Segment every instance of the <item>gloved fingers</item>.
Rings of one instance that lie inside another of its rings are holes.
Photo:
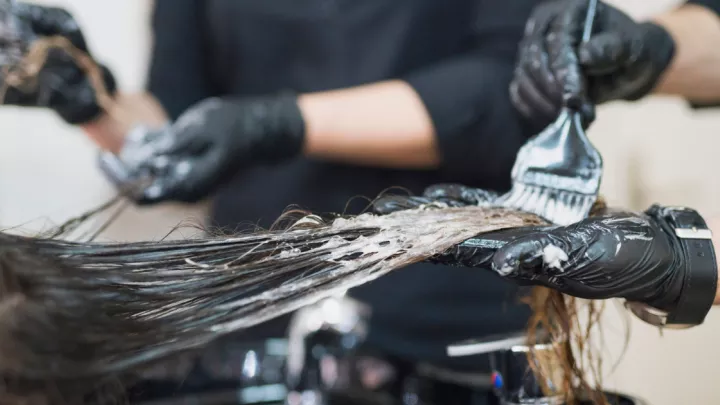
[[[470,205],[489,205],[497,198],[497,194],[492,192],[460,185],[448,184],[441,184],[428,187],[422,196],[411,196],[387,195],[376,199],[372,204],[375,214],[384,215],[399,211],[419,208],[423,206],[450,207],[462,207]]]
[[[67,64],[63,65],[64,61],[69,61],[63,51],[52,49],[48,55],[56,55],[58,59],[52,59],[52,56],[47,60],[54,62],[46,64],[38,74],[36,80],[21,84],[31,93],[36,93],[36,99],[34,105],[40,107],[49,107],[58,102],[65,104],[71,98],[83,97],[88,95],[83,94],[83,89],[91,90],[84,76],[80,70],[71,65]],[[77,90],[75,92],[65,91],[69,89]]]
[[[152,180],[142,190],[137,198],[136,203],[140,205],[148,205],[155,204],[167,201],[184,201],[183,197],[187,194],[186,190],[191,187],[190,182],[188,178],[192,165],[188,160],[175,161],[171,163],[166,157],[158,157],[147,163],[152,173]]]
[[[551,68],[551,61],[549,51],[547,47],[547,36],[552,34],[549,30],[555,17],[547,16],[541,26],[536,27],[534,33],[523,40],[520,47],[520,55],[515,75],[514,81],[517,85],[517,92],[532,104],[535,109],[546,115],[550,114],[554,118],[558,115],[563,99],[562,86],[555,76]]]
[[[6,85],[0,80],[0,105],[27,106],[37,106],[38,94],[27,91],[11,86]]]
[[[426,188],[423,193],[423,197],[432,200],[440,200],[448,204],[455,204],[451,206],[474,205],[480,206],[493,204],[499,196],[497,193],[479,188],[470,187],[459,184],[436,184]]]
[[[545,38],[551,21],[557,13],[557,5],[553,3],[546,3],[538,6],[533,10],[533,14],[525,26],[524,38],[520,44],[518,60],[510,87],[510,97],[513,104],[520,113],[527,118],[551,122],[557,115],[561,107],[562,97],[558,90],[559,86],[550,69],[547,51],[545,47]]]
[[[578,58],[585,74],[592,76],[597,76],[611,74],[624,67],[626,63],[630,58],[631,52],[631,45],[624,40],[622,34],[614,31],[608,31],[593,36],[589,42],[580,45],[578,51]]]
[[[164,156],[155,156],[142,153],[141,144],[159,136],[157,132],[146,132],[137,130],[130,132],[119,156],[109,152],[101,152],[98,157],[98,166],[106,178],[125,195],[141,205],[159,202],[169,198],[178,186],[180,172],[172,167],[168,158]]]
[[[583,127],[588,128],[591,123],[596,119],[596,113],[595,104],[589,101],[588,97],[583,97],[581,105],[579,110],[582,118]]]
[[[387,195],[376,199],[372,204],[373,212],[380,215],[386,215],[394,212],[417,208],[419,207],[433,202],[433,200],[424,197],[412,196]]]
[[[130,172],[138,172],[152,167],[151,160],[155,157],[160,155],[159,150],[164,143],[171,142],[172,135],[165,129],[154,130],[143,126],[139,126],[132,129],[124,139],[122,147],[118,155],[119,160],[125,165]]]
[[[221,105],[219,100],[210,99],[202,102],[197,106],[190,109],[179,117],[166,131],[166,136],[159,140],[156,146],[157,154],[178,155],[200,155],[206,153],[211,146],[208,142],[210,137],[204,136],[206,131],[208,131],[208,114],[212,109]]]
[[[130,182],[134,181],[135,177],[131,172],[116,155],[110,152],[101,152],[98,156],[97,164],[101,171],[109,181],[110,180],[116,187],[121,187]]]
[[[219,154],[210,152],[200,156],[186,157],[166,156],[168,155],[157,156],[148,161],[145,167],[149,168],[153,175],[153,180],[144,190],[138,203],[146,205],[169,201],[188,203],[196,203],[209,196],[219,184],[224,182],[226,178],[219,174],[217,162],[221,161]]]
[[[5,1],[0,3],[0,66],[15,66],[22,61],[27,45],[33,36],[32,31],[27,24],[21,24],[14,12],[12,2]]]
[[[108,152],[101,152],[98,156],[98,166],[101,172],[122,194],[134,200],[140,199],[144,191],[144,187],[148,184],[148,173],[140,173],[130,170],[115,154]]]
[[[510,95],[511,101],[517,110],[526,118],[541,119],[551,122],[559,113],[562,107],[561,98],[554,98],[545,94],[539,89],[535,81],[523,72],[515,75],[515,77],[510,85]]]
[[[151,129],[143,127],[134,128],[128,135],[125,141],[121,154],[124,161],[128,163],[133,161],[135,165],[139,165],[153,157],[165,156],[167,158],[173,158],[178,159],[182,157],[199,156],[207,152],[210,146],[205,139],[194,132],[187,131],[181,132],[175,131],[175,126],[166,126],[160,129]]]
[[[585,99],[592,100],[595,104],[600,104],[618,99],[623,97],[623,93],[625,90],[621,80],[618,80],[617,75],[612,75],[590,76],[588,80],[592,82],[592,86],[588,88]]]
[[[545,45],[548,53],[550,68],[555,78],[560,85],[561,91],[566,106],[578,108],[582,105],[585,92],[584,77],[577,54],[577,48],[580,44],[582,39],[582,33],[587,10],[587,1],[577,1],[570,4],[567,10],[558,14],[555,19],[551,22]]]
[[[507,243],[494,254],[491,265],[493,270],[502,276],[506,277],[530,279],[551,274],[558,274],[564,271],[565,266],[571,258],[569,246],[560,239],[552,237],[552,231],[534,233]]]
[[[547,227],[536,226],[534,227],[510,228],[480,234],[457,245],[434,258],[434,262],[457,266],[477,268],[489,268],[492,258],[497,251],[508,243],[539,231],[544,231],[548,229]]]
[[[478,238],[474,238],[466,243],[457,245],[429,259],[430,263],[442,264],[452,266],[459,266],[471,268],[487,268],[490,261],[498,246],[492,241]]]
[[[147,205],[153,205],[173,200],[173,196],[178,188],[179,187],[176,182],[171,179],[165,178],[155,178],[152,182],[142,189],[137,195],[135,199],[135,203],[142,206]]]
[[[534,109],[529,102],[524,99],[521,95],[519,91],[519,82],[514,78],[509,87],[509,93],[511,102],[517,111],[524,117],[529,119],[534,118]]]
[[[88,52],[88,48],[80,27],[74,17],[66,10],[61,8],[44,6],[22,2],[17,2],[14,7],[14,11],[16,16],[23,21],[27,22],[36,36],[50,37],[55,36],[62,36],[68,39],[75,47],[84,52]],[[36,38],[27,38],[29,42]]]
[[[205,154],[212,149],[212,145],[209,143],[208,138],[195,133],[182,132],[180,133],[175,133],[169,136],[157,139],[146,146],[152,147],[155,155],[159,156],[163,155],[168,156],[200,156]]]
[[[194,105],[184,112],[172,125],[173,131],[177,133],[195,133],[212,124],[212,120],[211,116],[216,113],[222,116],[226,116],[233,113],[238,114],[237,110],[228,111],[222,112],[223,108],[227,106],[226,102],[219,98],[214,97],[205,99]]]

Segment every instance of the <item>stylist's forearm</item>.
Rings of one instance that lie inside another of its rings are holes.
[[[433,124],[421,100],[411,86],[402,81],[388,81],[346,89],[303,95],[299,97],[299,105],[306,123],[306,133],[305,152],[307,156],[358,164],[399,168],[433,168],[439,164],[440,159],[435,140]]]
[[[102,149],[115,153],[119,152],[125,137],[135,125],[142,124],[154,127],[163,125],[168,119],[164,110],[156,100],[150,94],[122,94],[117,96],[115,100],[116,104],[113,111],[105,113],[91,122],[81,125],[86,135]]]
[[[657,17],[654,21],[666,29],[674,38],[676,45],[675,56],[670,66],[656,89],[656,93],[680,96],[690,101],[698,103],[712,103],[720,100],[720,48],[714,44],[720,44],[720,18],[715,12],[701,6],[689,4]]]

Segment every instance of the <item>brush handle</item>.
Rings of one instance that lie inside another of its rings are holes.
[[[582,43],[588,43],[592,35],[593,28],[596,15],[597,14],[598,0],[588,0],[588,5],[582,36]],[[566,102],[567,108],[571,110],[574,114],[575,121],[580,121],[580,128],[586,129],[594,119],[594,114],[588,123],[581,119],[581,108],[582,102],[578,105],[570,105]]]
[[[583,43],[588,43],[591,37],[594,23],[595,17],[597,13],[598,0],[587,0],[589,1],[583,33],[582,40]]]

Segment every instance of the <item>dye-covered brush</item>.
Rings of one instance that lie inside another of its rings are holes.
[[[569,105],[564,107],[556,121],[541,133],[532,138],[520,149],[512,174],[513,185],[511,190],[501,198],[501,203],[505,206],[536,214],[557,225],[569,225],[587,217],[598,196],[603,167],[602,158],[588,138],[583,123],[583,118],[579,109]],[[597,7],[597,0],[590,0],[582,40],[587,43],[591,34]]]

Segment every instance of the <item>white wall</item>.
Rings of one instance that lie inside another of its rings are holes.
[[[720,114],[716,112],[691,113],[682,103],[672,99],[653,99],[642,103],[611,105],[600,110],[599,119],[590,132],[605,159],[604,193],[614,204],[640,209],[654,201],[694,206],[709,214],[720,216],[720,189],[716,173],[720,173],[720,163],[716,151],[720,146]],[[94,169],[94,148],[75,130],[64,125],[49,113],[2,108],[0,114],[0,224],[11,226],[32,222],[23,227],[32,231],[42,226],[42,218],[46,217],[56,222],[101,203],[112,195],[112,189]],[[720,362],[720,311],[714,311],[702,328],[688,331],[666,331],[663,338],[656,329],[632,320],[630,347],[620,367],[607,382],[629,392],[643,396],[654,405],[703,405],[720,404],[720,392],[718,366]],[[85,28],[90,45],[97,57],[113,67],[124,90],[141,89],[148,48],[147,15],[149,0],[108,1],[104,0],[47,0],[43,3],[62,4],[72,10]],[[133,209],[109,231],[109,238],[124,240],[160,237],[177,222],[202,215],[199,208],[164,207],[142,210]],[[617,358],[622,346],[622,317],[611,306],[605,325],[609,332],[607,364]],[[649,14],[678,1],[672,0],[614,0],[637,15]]]

